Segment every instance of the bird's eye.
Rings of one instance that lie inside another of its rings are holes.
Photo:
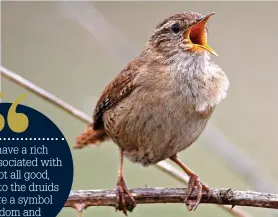
[[[180,27],[178,23],[176,23],[171,26],[171,30],[176,34],[180,32]]]

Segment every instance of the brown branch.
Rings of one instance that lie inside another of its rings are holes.
[[[59,108],[65,111],[69,114],[82,121],[85,123],[89,124],[92,118],[90,117],[78,109],[65,102],[54,95],[45,90],[24,78],[12,71],[0,65],[0,70],[4,76],[6,78],[16,83],[26,89],[32,92],[38,96],[51,103],[55,105]],[[183,183],[188,183],[188,176],[184,173],[174,167],[170,164],[164,161],[154,165],[159,169],[179,181]],[[233,216],[238,217],[252,217],[240,209],[236,207],[232,209],[228,206],[224,205],[220,205],[220,207],[228,212]],[[81,205],[82,208],[82,203],[79,207],[77,203],[76,208],[78,211]]]
[[[211,195],[209,198],[207,193],[203,193],[203,196],[201,202],[202,203],[225,205],[238,206],[246,206],[266,208],[278,209],[278,195],[274,194],[263,193],[251,191],[242,191],[227,189],[211,189]],[[87,207],[92,206],[116,206],[117,202],[116,194],[115,193],[115,189],[111,190],[80,190],[71,192],[67,201],[64,207],[69,207],[78,208],[80,212]],[[137,204],[169,203],[184,203],[185,194],[187,189],[183,188],[138,188],[136,189],[132,189],[130,190],[133,196],[135,197]],[[196,199],[197,193],[195,190],[192,195],[189,199],[193,200]]]

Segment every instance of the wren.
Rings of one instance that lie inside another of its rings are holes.
[[[97,103],[93,117],[93,123],[89,125],[85,132],[77,138],[75,148],[82,148],[88,145],[95,145],[111,138],[117,144],[121,156],[119,174],[117,184],[118,208],[127,214],[127,204],[125,200],[125,193],[130,199],[134,208],[137,203],[128,190],[123,177],[123,156],[127,157],[130,161],[146,166],[152,165],[169,158],[184,170],[190,178],[185,200],[190,210],[196,209],[201,199],[203,190],[209,192],[209,188],[200,182],[197,175],[178,159],[177,154],[195,142],[206,127],[208,121],[211,116],[216,105],[220,103],[225,97],[230,83],[222,69],[210,60],[210,54],[217,55],[215,51],[207,44],[207,21],[214,13],[204,16],[195,12],[184,12],[175,14],[158,24],[143,50],[138,57],[132,60],[104,90]],[[196,201],[192,204],[188,199],[195,187],[199,190]]]

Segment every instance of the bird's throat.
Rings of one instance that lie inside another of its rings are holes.
[[[169,71],[179,77],[182,75],[187,78],[189,78],[189,79],[193,77],[203,76],[204,74],[211,73],[209,69],[210,61],[210,57],[208,53],[209,52],[205,52],[199,53],[200,52],[192,53],[186,52],[182,52],[180,53],[175,55],[168,60],[169,65],[168,66]]]

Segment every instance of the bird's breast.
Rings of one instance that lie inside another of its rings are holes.
[[[111,137],[124,151],[125,156],[132,161],[147,165],[156,163],[169,157],[181,151],[192,144],[199,136],[203,132],[208,120],[212,113],[215,105],[219,103],[225,96],[228,85],[227,79],[224,73],[220,70],[216,71],[213,67],[208,73],[197,73],[193,76],[189,76],[182,73],[175,73],[160,69],[154,71],[150,70],[140,74],[136,81],[138,86],[129,96],[124,99],[116,106],[105,113],[104,116],[105,129]]]
[[[211,114],[213,109],[207,110],[203,112],[196,112],[194,108],[183,102],[181,96],[174,96],[178,93],[170,92],[166,93],[148,92],[139,88],[130,95],[128,99],[122,101],[120,105],[105,113],[106,124],[105,128],[109,131],[109,134],[112,138],[124,151],[125,156],[129,158],[131,161],[140,163],[144,165],[154,164],[171,156],[181,151],[193,143],[204,129],[208,119]]]

